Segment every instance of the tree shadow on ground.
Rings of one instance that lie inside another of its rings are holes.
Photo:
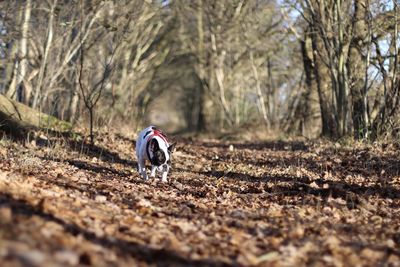
[[[41,159],[47,160],[51,160],[55,162],[65,162],[72,166],[76,167],[79,169],[105,175],[117,175],[120,177],[128,177],[132,174],[128,171],[119,171],[113,168],[98,165],[84,161],[81,160],[67,159],[62,160],[58,158],[52,157],[41,157]],[[137,166],[136,162],[132,161],[132,166]]]
[[[125,186],[131,184],[142,184],[152,188],[160,189],[161,186],[166,190],[170,190],[174,188],[173,186],[162,183],[155,184],[150,181],[145,181],[140,177],[134,177],[130,171],[124,170],[119,171],[109,167],[100,166],[80,160],[62,160],[58,158],[50,157],[52,158],[41,158],[47,160],[51,160],[57,162],[65,162],[80,169],[88,172],[95,176],[98,174],[102,175],[98,180],[89,184],[85,182],[73,181],[62,175],[55,177],[50,177],[47,175],[37,175],[36,177],[44,182],[58,186],[68,190],[76,190],[94,199],[98,195],[109,197],[120,196],[112,200],[125,204],[131,208],[135,208],[138,200],[135,193],[120,187],[122,183],[117,182],[117,184],[111,183],[107,183],[106,188],[103,182],[113,179],[117,179],[117,181],[125,182]],[[205,197],[206,193],[193,190],[192,194],[201,197]],[[155,180],[159,178],[151,178]]]
[[[81,154],[84,154],[90,157],[94,157],[101,158],[101,160],[106,161],[112,163],[120,163],[126,165],[132,166],[136,166],[134,161],[121,158],[118,153],[109,150],[103,147],[97,145],[91,144],[88,142],[84,140],[80,141],[75,141],[77,140],[69,139],[71,140],[67,140],[68,147],[72,150]]]
[[[118,139],[124,140],[123,141],[132,143],[135,147],[136,144],[136,140],[130,138],[125,136],[118,132],[116,133],[115,134]]]
[[[400,161],[398,158],[387,156],[383,156],[367,152],[365,152],[360,155],[352,154],[354,152],[347,152],[344,154],[337,154],[333,151],[329,151],[325,155],[314,158],[307,158],[300,155],[290,155],[286,157],[279,157],[271,155],[264,159],[254,158],[247,157],[243,158],[243,163],[265,168],[286,167],[291,166],[304,168],[316,172],[327,171],[339,176],[344,177],[349,174],[358,175],[365,177],[369,177],[373,175],[380,177],[384,177],[388,178],[400,175]]]
[[[278,176],[274,175],[268,176],[258,177],[242,173],[233,172],[211,171],[209,172],[199,172],[199,174],[214,178],[221,179],[225,178],[254,183],[265,183],[261,187],[245,186],[241,190],[235,189],[238,193],[244,194],[249,193],[268,193],[286,195],[303,195],[310,194],[321,197],[325,199],[331,197],[336,198],[340,197],[345,199],[352,195],[356,195],[360,197],[364,197],[372,195],[378,195],[383,198],[400,199],[400,190],[390,185],[375,184],[370,186],[357,184],[353,184],[342,181],[337,181],[321,179],[312,180],[308,177],[304,177]],[[273,182],[272,187],[265,184],[266,182]]]
[[[158,266],[231,266],[231,264],[210,258],[197,260],[194,260],[179,254],[171,250],[164,248],[159,249],[150,247],[150,246],[131,241],[128,241],[114,237],[99,237],[87,230],[83,229],[75,224],[64,221],[64,220],[44,211],[40,205],[34,206],[23,200],[14,199],[12,196],[4,193],[0,193],[0,205],[6,205],[11,207],[13,213],[16,214],[26,216],[38,216],[44,220],[56,223],[62,226],[64,231],[74,236],[82,235],[87,241],[113,250],[120,254],[133,257],[138,260],[143,261],[149,264],[155,264]],[[82,254],[80,258],[80,264],[91,264],[90,256],[87,254]]]
[[[181,139],[182,142],[205,147],[208,148],[223,148],[228,149],[232,145],[236,149],[264,150],[281,151],[309,151],[309,145],[302,141],[274,141],[252,142],[236,142],[238,141],[228,142],[206,141],[193,141],[186,139]]]
[[[200,156],[206,159],[217,163],[227,161],[238,161],[245,164],[249,164],[263,168],[286,167],[292,166],[301,167],[318,172],[327,171],[344,178],[348,174],[359,175],[365,177],[376,175],[382,178],[387,178],[400,175],[400,159],[394,156],[380,155],[364,148],[355,148],[349,149],[344,148],[328,147],[317,154],[303,156],[302,152],[309,152],[311,145],[301,141],[283,142],[285,141],[269,142],[239,143],[219,143],[216,141],[193,141],[184,139],[183,142],[190,146],[180,146],[179,149],[188,154],[198,157]],[[223,149],[210,151],[202,150],[193,151],[197,148],[189,145]],[[257,151],[250,153],[241,153],[238,155],[235,151],[245,150],[245,149]],[[289,153],[276,155],[268,152],[273,151],[285,151]],[[235,149],[229,152],[229,146],[232,144]],[[263,152],[262,156],[255,153]],[[300,152],[291,154],[290,152]]]
[[[71,150],[90,157],[94,157],[99,158],[104,161],[111,163],[119,163],[132,166],[135,162],[131,160],[121,158],[119,154],[110,150],[106,148],[95,144],[91,144],[88,140],[88,138],[79,134],[71,132],[60,132],[52,130],[47,130],[45,134],[49,136],[49,139],[43,139],[39,137],[36,138],[36,143],[40,146],[51,146],[60,141],[65,145]],[[125,142],[130,142],[135,146],[136,142],[119,134],[118,133],[117,138],[122,140]],[[77,137],[79,135],[80,139],[79,141]]]
[[[237,152],[239,151],[243,152],[245,151],[249,152],[252,151],[252,155],[258,155],[261,153],[267,153],[273,151],[296,152],[305,152],[309,151],[309,147],[305,142],[264,142],[242,143],[221,143],[210,141],[188,141],[184,139],[182,143],[178,143],[177,150],[196,157],[202,157],[208,160],[217,162],[221,161],[238,160],[243,160],[251,164],[262,165],[263,160],[259,161],[259,157],[237,158]],[[245,153],[241,153],[240,157],[245,156]],[[233,145],[233,150],[229,147]]]
[[[41,180],[54,185],[64,188],[68,190],[76,190],[80,192],[88,195],[93,198],[97,195],[103,195],[108,197],[112,195],[111,193],[117,192],[121,197],[122,201],[127,205],[132,206],[132,195],[128,193],[124,193],[123,191],[108,184],[106,189],[102,183],[92,183],[88,184],[77,181],[72,181],[64,178],[63,176],[50,178],[45,175],[36,177]],[[130,171],[119,171],[115,169],[109,167],[101,166],[79,160],[74,160],[70,159],[64,160],[58,158],[52,157],[50,158],[43,158],[41,159],[50,160],[56,162],[66,162],[71,165],[76,167],[81,170],[86,171],[92,172],[94,174],[99,174],[103,175],[101,179],[107,180],[107,175],[109,179],[117,178],[120,179],[124,179],[125,181],[132,182],[132,179]]]

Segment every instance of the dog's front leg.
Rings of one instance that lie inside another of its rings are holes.
[[[156,174],[156,171],[157,167],[153,165],[151,167],[151,172],[150,177],[154,178]]]
[[[167,182],[167,179],[168,171],[164,171],[162,174],[162,182]]]

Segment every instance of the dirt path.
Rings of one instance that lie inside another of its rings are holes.
[[[400,266],[400,164],[398,147],[384,146],[365,148],[343,148],[338,146],[297,142],[272,142],[244,144],[201,141],[179,140],[169,184],[163,184],[155,180],[143,182],[135,171],[134,145],[132,140],[109,134],[94,147],[63,139],[56,139],[44,146],[29,144],[24,146],[2,140],[0,148],[0,266],[130,266],[145,265],[176,266],[224,266],[228,265],[293,266],[297,265],[334,266],[379,265]]]

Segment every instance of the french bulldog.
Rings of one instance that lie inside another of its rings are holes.
[[[149,126],[140,132],[136,141],[136,152],[138,163],[138,169],[139,173],[143,176],[144,180],[148,180],[146,169],[146,160],[150,161],[151,165],[151,170],[150,177],[155,177],[156,171],[157,171],[162,173],[162,181],[167,183],[167,176],[169,171],[171,167],[171,155],[175,148],[175,144],[170,145],[165,134],[154,126]]]

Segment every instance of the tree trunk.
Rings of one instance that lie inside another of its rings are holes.
[[[231,116],[231,112],[225,95],[225,89],[224,80],[225,76],[224,69],[224,61],[226,56],[226,52],[223,48],[221,52],[218,51],[216,39],[216,34],[212,33],[211,36],[211,43],[212,51],[214,55],[213,57],[215,61],[214,63],[213,61],[213,67],[215,74],[215,76],[219,90],[219,99],[223,110],[225,115],[225,120],[228,124],[230,126],[234,125],[233,124],[233,120]]]
[[[49,53],[52,44],[53,36],[53,28],[54,14],[54,10],[57,5],[57,0],[54,0],[54,1],[51,7],[49,20],[48,25],[46,43],[44,50],[44,54],[41,62],[37,84],[33,101],[32,108],[36,108],[40,101],[40,96],[44,77]]]
[[[203,0],[198,0],[197,17],[197,25],[198,45],[197,49],[198,57],[198,71],[199,79],[201,82],[201,87],[199,93],[198,111],[197,126],[197,131],[202,131],[206,129],[205,124],[205,119],[206,115],[204,113],[204,108],[203,108],[207,101],[205,84],[203,82],[205,78],[205,60],[204,37],[203,13]]]
[[[315,76],[319,100],[322,123],[322,136],[330,138],[338,138],[338,128],[337,121],[335,118],[335,112],[333,108],[333,99],[330,77],[328,68],[321,60],[321,55],[316,51],[323,51],[322,45],[323,47],[322,41],[318,35],[316,27],[311,27],[311,34],[313,54],[314,76]]]
[[[295,109],[293,115],[297,121],[298,125],[295,130],[299,131],[302,135],[309,136],[315,136],[316,132],[321,128],[319,121],[321,118],[319,102],[318,90],[316,80],[313,60],[312,41],[310,37],[311,33],[309,27],[305,32],[303,41],[301,41],[301,47],[303,64],[305,80],[305,87],[306,87],[300,96],[299,103]]]
[[[265,105],[265,101],[264,96],[261,89],[261,85],[259,77],[257,68],[254,61],[253,51],[250,51],[250,58],[253,75],[256,82],[256,90],[258,98],[259,105],[259,109],[263,119],[268,129],[269,127],[270,129],[270,119],[269,119]]]
[[[368,137],[368,120],[366,103],[365,76],[365,72],[367,65],[363,57],[362,52],[365,47],[367,35],[367,26],[366,22],[367,6],[367,0],[354,0],[353,32],[353,38],[350,45],[349,72],[350,72],[351,82],[350,90],[352,97],[353,112],[352,114],[354,135],[355,139],[362,139]]]
[[[94,142],[94,135],[93,131],[94,117],[94,106],[91,106],[93,107],[89,108],[89,115],[90,123],[89,121],[90,125],[90,141],[93,146]]]
[[[75,123],[77,119],[77,113],[79,104],[80,96],[77,90],[72,90],[70,98],[70,100],[68,112],[68,121],[72,122],[70,123]]]
[[[31,0],[26,1],[25,9],[22,26],[22,35],[19,46],[19,51],[17,59],[18,63],[16,62],[14,70],[13,79],[7,92],[7,96],[16,100],[17,96],[17,88],[23,88],[28,65],[27,53],[28,47],[27,42],[28,44],[28,35],[30,20],[32,4]],[[24,88],[24,98],[29,98],[31,92],[28,88]]]
[[[332,77],[332,80],[336,78],[337,82],[337,101],[336,99],[337,107],[337,115],[338,135],[342,136],[346,135],[347,131],[348,111],[348,103],[347,99],[348,91],[348,75],[346,67],[346,55],[347,53],[345,48],[349,44],[345,39],[345,35],[344,31],[345,25],[343,25],[343,19],[344,15],[342,13],[342,0],[336,0],[335,10],[335,14],[336,20],[338,24],[338,44],[337,51],[338,49],[337,72],[337,77]]]

